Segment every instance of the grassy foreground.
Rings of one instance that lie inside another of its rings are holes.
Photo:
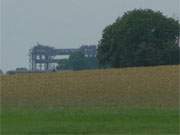
[[[60,135],[73,134],[110,135],[114,134],[131,135],[135,134],[140,135],[179,135],[179,70],[180,66],[159,66],[161,67],[137,68],[118,69],[106,70],[85,71],[79,72],[55,73],[41,74],[33,74],[9,76],[1,76],[1,111],[0,115],[1,125],[1,135]]]
[[[123,134],[128,135],[132,134],[145,135],[164,135],[168,134],[171,135],[178,134],[179,129],[178,122],[178,110],[174,109],[168,109],[170,110],[162,109],[135,109],[115,108],[104,108],[71,108],[47,109],[23,109],[7,110],[2,112],[2,135],[10,135],[8,134],[16,135],[39,135],[70,134],[74,135],[75,134],[79,134],[106,135],[118,134],[116,135]]]

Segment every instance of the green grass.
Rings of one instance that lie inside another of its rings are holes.
[[[4,135],[61,135],[68,134],[72,135],[76,134],[81,135],[81,134],[104,135],[120,134],[127,135],[135,135],[133,134],[142,135],[178,135],[179,127],[179,111],[176,109],[156,109],[130,108],[108,107],[76,107],[78,108],[72,107],[67,107],[63,108],[43,109],[36,108],[38,109],[17,108],[19,109],[3,109],[1,112],[1,134]]]

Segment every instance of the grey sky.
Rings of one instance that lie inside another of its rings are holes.
[[[180,12],[179,7],[179,0],[1,0],[1,33],[0,37],[1,43],[1,47],[0,51],[1,57],[1,62],[0,66],[4,71],[7,70],[14,69],[17,67],[28,67],[28,51],[37,41],[43,44],[53,46],[59,48],[79,47],[82,44],[97,44],[101,37],[101,33],[105,26],[114,22],[117,17],[121,15],[128,10],[136,8],[148,8],[156,10],[159,10],[165,14],[165,15],[177,17]]]

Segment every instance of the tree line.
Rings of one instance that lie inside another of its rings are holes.
[[[83,54],[79,52],[72,54],[68,60],[63,61],[59,64],[58,68],[65,69],[79,70],[84,69],[105,68],[109,68],[130,67],[144,66],[167,65],[180,64],[180,51],[179,42],[180,34],[179,36],[180,30],[180,26],[179,21],[175,19],[164,15],[159,11],[155,11],[148,9],[136,9],[131,11],[126,12],[123,16],[118,18],[114,23],[106,27],[103,31],[102,38],[99,42],[97,52],[97,58],[86,58]]]

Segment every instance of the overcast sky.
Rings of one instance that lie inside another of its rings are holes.
[[[38,42],[42,44],[47,45],[53,46],[57,48],[76,48],[83,44],[97,44],[101,37],[102,31],[104,27],[114,22],[117,17],[122,15],[125,11],[131,10],[135,8],[149,8],[157,11],[158,10],[169,16],[177,17],[180,12],[179,8],[180,0],[1,0],[1,22],[0,20],[1,28],[0,27],[1,33],[0,38],[1,42],[0,55],[1,55],[0,68],[5,71],[13,69],[17,67],[28,67],[28,50],[34,45]]]

